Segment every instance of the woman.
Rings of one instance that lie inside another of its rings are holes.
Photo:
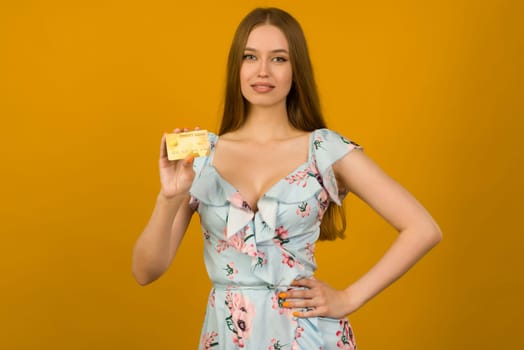
[[[246,16],[237,29],[229,54],[226,99],[219,136],[209,133],[211,148],[209,156],[168,162],[164,136],[161,143],[160,174],[162,186],[151,219],[136,243],[133,258],[133,272],[140,285],[148,284],[165,272],[174,257],[194,211],[199,213],[205,240],[205,264],[213,283],[200,342],[200,349],[341,349],[356,349],[352,330],[346,318],[398,278],[441,239],[440,230],[426,210],[405,190],[388,176],[363,153],[357,144],[326,128],[321,113],[305,38],[298,22],[286,12],[272,8],[256,9]],[[340,206],[345,195],[350,191],[366,202],[400,232],[396,241],[371,270],[344,290],[337,290],[312,276],[315,269],[314,250],[316,239],[332,240],[344,236],[345,222]],[[336,227],[337,216],[342,220],[342,229]]]

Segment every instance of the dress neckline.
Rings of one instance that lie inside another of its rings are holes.
[[[257,199],[255,203],[257,206],[257,213],[258,211],[258,204],[262,198],[263,198],[273,190],[287,178],[307,166],[311,163],[313,154],[312,150],[314,138],[314,136],[317,130],[314,130],[309,133],[308,139],[308,145],[307,160],[294,168],[276,181],[263,192],[261,196]],[[208,165],[214,172],[219,179],[230,188],[232,192],[237,194],[242,200],[246,204],[247,208],[253,212],[255,212],[250,205],[245,199],[243,195],[238,189],[238,188],[220,174],[220,172],[215,168],[214,163],[214,155],[216,146],[219,140],[219,135],[214,134],[215,137],[214,144],[211,148],[208,160]]]

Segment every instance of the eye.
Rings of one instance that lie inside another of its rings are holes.
[[[253,61],[257,59],[256,58],[254,55],[250,54],[244,54],[243,56],[243,60]]]
[[[284,63],[282,62],[286,62],[289,60],[285,57],[280,57],[281,56],[277,57],[273,57],[275,58],[271,59],[275,62]]]

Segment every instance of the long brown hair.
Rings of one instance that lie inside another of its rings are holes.
[[[304,33],[298,21],[285,11],[275,8],[257,8],[248,14],[240,23],[235,33],[230,49],[228,59],[224,109],[220,128],[219,135],[236,130],[243,125],[247,117],[248,103],[241,93],[240,80],[240,70],[242,65],[244,52],[248,37],[252,30],[258,25],[269,24],[275,26],[281,30],[286,37],[289,47],[289,55],[292,68],[292,85],[286,100],[287,113],[290,124],[298,130],[309,131],[327,127],[321,112],[319,99],[311,62]],[[320,240],[334,240],[338,238],[344,238],[346,223],[344,209],[335,205],[330,204],[323,217],[320,229]],[[339,221],[340,225],[335,224]]]

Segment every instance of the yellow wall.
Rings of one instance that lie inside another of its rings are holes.
[[[0,191],[0,344],[5,349],[196,349],[209,285],[202,263],[202,245],[197,219],[193,224],[170,271],[150,287],[139,287],[131,277],[130,264],[133,243],[149,218],[159,186],[157,174],[157,152],[161,134],[177,126],[198,126],[217,131],[226,56],[233,31],[241,18],[256,5],[276,5],[292,12],[303,25],[309,41],[326,116],[330,126],[365,146],[366,152],[421,200],[438,221],[445,235],[443,242],[401,280],[350,317],[360,349],[522,349],[523,280],[522,265],[523,127],[523,2],[498,0],[392,1],[187,1],[39,1],[19,0],[0,3],[0,157],[2,165]],[[345,287],[372,266],[397,234],[359,200],[349,198],[350,233],[348,240],[319,245],[319,276],[338,287]]]

